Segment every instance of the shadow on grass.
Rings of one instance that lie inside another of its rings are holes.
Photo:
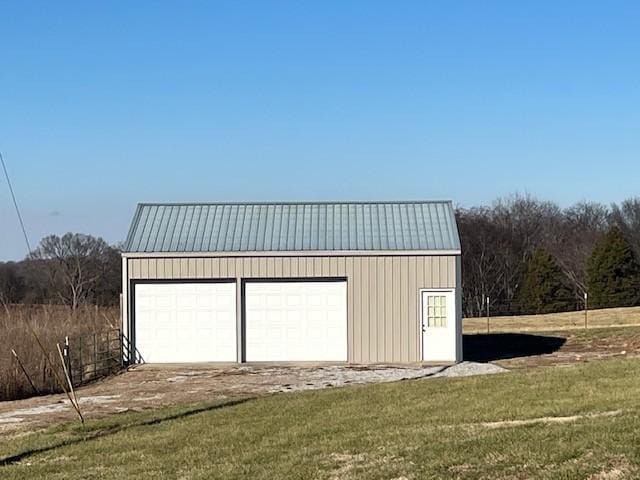
[[[125,431],[131,428],[155,425],[160,424],[164,422],[188,417],[205,412],[218,410],[223,408],[235,406],[254,400],[254,396],[216,404],[192,408],[188,410],[147,419],[129,422],[117,425],[109,426],[92,430],[88,428],[84,431],[71,432],[72,437],[44,446],[32,448],[26,450],[19,453],[0,458],[0,467],[12,465],[17,463],[33,455],[54,450],[58,448],[76,444],[91,440],[102,438]]]
[[[560,349],[567,340],[563,337],[518,333],[496,333],[494,334],[471,334],[463,336],[463,352],[465,360],[480,362],[487,362],[491,361],[549,354]]]

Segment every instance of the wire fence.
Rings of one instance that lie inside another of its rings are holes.
[[[632,298],[613,295],[593,301],[585,292],[581,298],[577,296],[565,297],[549,296],[541,299],[537,302],[529,300],[495,301],[488,296],[463,308],[463,317],[470,321],[466,324],[470,331],[491,333],[497,329],[501,331],[516,329],[523,329],[528,330],[534,328],[549,329],[554,327],[559,328],[580,328],[635,325],[640,325],[640,309],[626,309],[630,307],[640,307],[640,300],[636,301]]]
[[[121,331],[116,329],[84,335],[66,338],[63,354],[71,381],[74,386],[79,386],[117,372],[124,368],[125,364],[123,352],[123,337]]]

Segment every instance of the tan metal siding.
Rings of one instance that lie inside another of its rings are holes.
[[[128,258],[127,263],[128,279],[172,279],[281,278],[346,277],[348,301],[348,361],[355,363],[367,363],[384,362],[388,363],[420,361],[421,328],[420,324],[419,290],[426,288],[455,288],[460,269],[456,256],[390,256],[306,257],[198,257]]]

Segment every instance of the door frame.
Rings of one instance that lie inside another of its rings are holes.
[[[129,359],[129,362],[135,364],[144,363],[144,359],[139,354],[136,343],[136,307],[135,303],[136,299],[136,285],[143,284],[192,284],[200,283],[204,284],[223,283],[234,283],[236,290],[236,297],[239,286],[235,278],[201,278],[193,279],[175,278],[173,279],[131,279],[129,283],[129,313],[127,323],[129,354],[133,355],[133,359]],[[237,331],[238,317],[237,306],[236,309],[236,333]],[[238,340],[236,337],[236,350],[237,348]]]
[[[349,363],[350,353],[349,342],[350,338],[349,329],[349,325],[352,320],[349,316],[349,279],[345,276],[337,276],[335,277],[279,277],[275,278],[267,277],[249,277],[240,279],[240,284],[241,306],[239,314],[241,337],[240,347],[241,357],[240,363],[247,363],[246,354],[247,350],[246,341],[247,337],[246,328],[247,319],[246,310],[246,283],[338,283],[345,282],[346,314],[346,343],[347,359],[344,363]],[[294,361],[290,363],[301,363]]]
[[[419,331],[420,353],[420,362],[425,361],[424,356],[424,321],[423,295],[425,292],[444,293],[450,293],[452,298],[452,317],[451,326],[455,329],[457,328],[455,324],[457,319],[456,288],[420,288],[418,297],[419,321]],[[432,327],[442,329],[443,327]],[[448,322],[447,329],[450,326]],[[456,351],[457,347],[455,347]]]

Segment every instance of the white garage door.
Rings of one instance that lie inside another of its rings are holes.
[[[336,282],[248,282],[245,289],[246,309],[246,361],[347,361],[347,308],[346,281]]]
[[[163,283],[159,284],[138,284],[135,288],[135,344],[144,362],[153,363],[224,361],[234,362],[237,360],[236,327],[236,308],[235,283]]]

